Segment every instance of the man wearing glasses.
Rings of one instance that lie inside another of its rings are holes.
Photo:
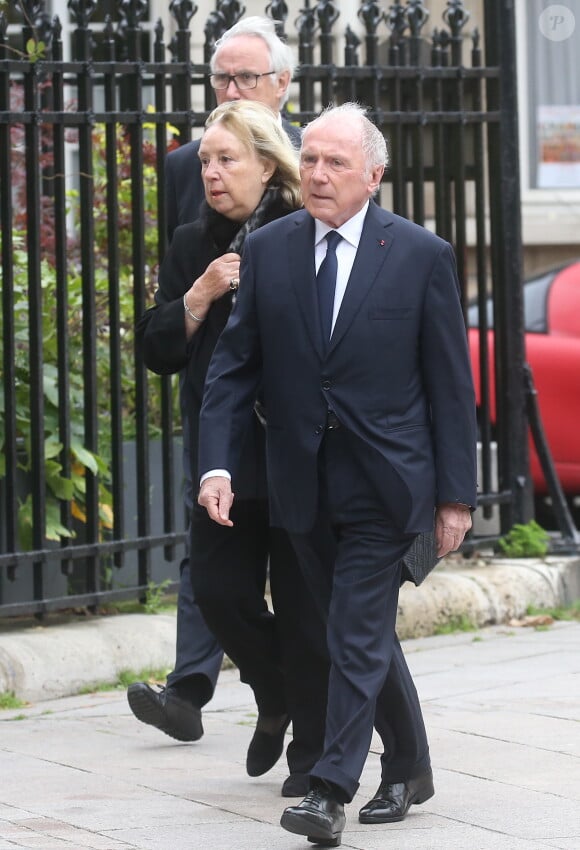
[[[246,99],[263,103],[279,115],[288,98],[288,91],[295,65],[292,49],[277,37],[272,19],[253,16],[240,21],[224,33],[216,43],[210,63],[210,80],[218,105],[228,101]],[[200,204],[204,197],[200,163],[197,154],[200,140],[195,140],[170,153],[166,163],[166,192],[168,235],[170,241],[176,226],[193,221],[197,218]],[[300,130],[281,117],[282,125],[293,144],[298,148],[300,143]]]
[[[284,575],[284,610],[276,612],[285,672],[288,708],[293,720],[293,742],[287,753],[290,774],[282,788],[282,796],[303,796],[308,789],[307,771],[316,760],[323,739],[326,665],[313,650],[313,635],[320,633],[323,641],[323,627],[296,563],[278,558],[277,575]],[[133,683],[128,690],[129,705],[138,719],[181,741],[196,741],[203,736],[201,708],[212,698],[223,659],[223,651],[204,621],[193,595],[189,562],[187,556],[180,565],[180,586],[178,598],[176,661],[165,687],[157,691],[144,682]],[[294,69],[292,50],[277,37],[273,20],[260,17],[250,17],[238,22],[217,41],[210,64],[210,82],[215,92],[218,105],[228,101],[247,99],[263,103],[279,116],[283,127],[295,146],[300,145],[300,130],[282,118],[280,112],[288,97],[288,89]],[[200,139],[184,145],[169,154],[166,161],[166,198],[169,242],[176,227],[197,220],[204,196],[198,152]],[[249,752],[257,752],[261,766],[272,767],[282,752],[285,726],[272,735],[272,730],[261,726],[260,716]],[[193,482],[185,480],[184,501],[189,516],[194,505]],[[185,444],[183,466],[187,478],[190,468],[188,448]],[[294,627],[296,616],[300,616],[304,626],[302,638]],[[182,402],[183,434],[188,432]],[[257,620],[260,614],[249,612]]]

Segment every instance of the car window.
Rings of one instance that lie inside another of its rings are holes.
[[[547,333],[547,304],[550,287],[559,270],[559,268],[524,282],[524,323],[525,331],[529,333]],[[467,319],[468,327],[478,327],[479,321],[479,311],[477,303],[472,303],[467,310]],[[488,299],[486,303],[488,328],[493,329],[493,307],[492,300]]]
[[[553,270],[550,272],[526,282],[524,286],[524,319],[525,331],[531,333],[548,333],[547,318],[547,305],[549,290],[557,272]]]

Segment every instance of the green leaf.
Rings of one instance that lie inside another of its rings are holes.
[[[63,444],[59,442],[57,437],[55,434],[51,434],[45,439],[44,446],[45,461],[58,456],[62,450]]]
[[[49,474],[47,469],[47,484],[56,498],[60,500],[69,501],[73,498],[75,489],[73,481],[60,475],[56,472],[53,474]]]
[[[61,537],[70,538],[75,536],[74,532],[62,525],[60,518],[60,505],[56,502],[48,502],[46,512],[46,539],[53,541],[60,541]]]
[[[56,369],[49,367],[49,364],[45,364],[43,374],[43,390],[45,397],[54,407],[58,407],[59,401],[59,397],[57,377]]]
[[[98,475],[98,464],[95,455],[79,443],[75,441],[71,443],[71,449],[77,460],[91,471],[94,475]]]

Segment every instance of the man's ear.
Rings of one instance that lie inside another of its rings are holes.
[[[288,88],[290,81],[290,71],[286,70],[277,75],[276,79],[277,83],[277,97],[281,100],[285,94]]]
[[[383,175],[385,170],[383,165],[379,165],[374,167],[371,171],[368,182],[368,186],[371,196],[376,192],[380,184]]]

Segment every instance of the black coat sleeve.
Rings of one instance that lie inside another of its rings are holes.
[[[158,374],[171,374],[181,371],[187,364],[196,334],[189,344],[186,335],[183,296],[198,276],[203,272],[195,258],[195,252],[192,247],[196,241],[196,225],[189,224],[177,228],[174,237],[161,265],[159,273],[158,288],[155,294],[155,306],[146,311],[137,324],[136,331],[139,347],[147,368]]]

